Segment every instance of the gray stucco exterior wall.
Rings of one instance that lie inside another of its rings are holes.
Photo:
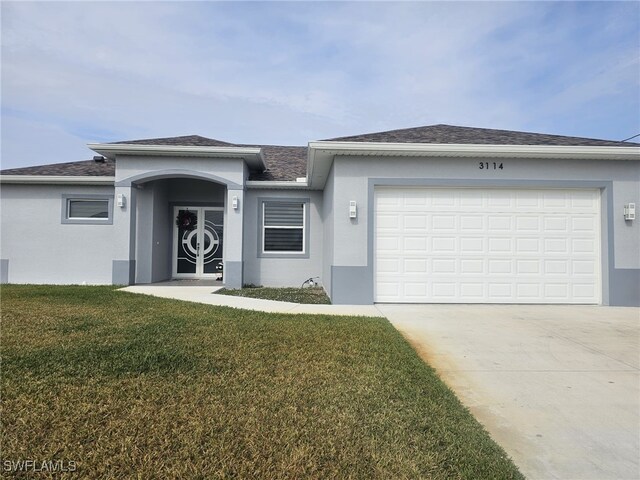
[[[616,306],[640,306],[640,269],[614,269],[610,273],[609,304]]]
[[[8,276],[9,260],[7,259],[0,259],[0,284],[3,284],[8,283]]]
[[[248,283],[271,286],[298,286],[309,277],[318,278],[335,304],[372,304],[375,298],[374,269],[374,191],[381,186],[500,188],[580,188],[599,189],[601,196],[601,247],[602,303],[606,305],[640,305],[640,220],[625,221],[622,214],[624,205],[631,202],[640,205],[640,163],[636,161],[502,159],[503,170],[478,169],[479,160],[468,158],[430,158],[358,157],[335,157],[323,192],[297,189],[243,189],[249,171],[242,160],[157,157],[119,157],[115,186],[2,184],[0,278],[1,283],[104,284],[150,283],[172,278],[174,205],[228,207],[235,197],[240,208],[225,208],[224,249],[225,283],[234,289]],[[264,255],[260,253],[260,199],[305,201],[306,216],[306,250],[304,255]],[[110,198],[110,222],[77,224],[64,221],[65,199],[77,195]],[[357,202],[357,218],[349,218],[350,201]],[[120,208],[114,203],[120,193],[126,197],[126,205]]]
[[[250,284],[272,286],[300,286],[307,278],[316,277],[322,282],[324,281],[322,260],[323,248],[322,192],[316,191],[286,190],[264,190],[252,189],[246,191],[245,196],[244,209],[245,233],[243,253],[244,263],[244,284]],[[260,199],[297,199],[308,199],[308,255],[285,258],[281,256],[276,258],[262,257],[258,255],[259,247],[258,243],[260,236],[258,231],[259,219],[259,205]]]
[[[80,194],[114,196],[114,187],[104,186],[46,185],[25,185],[3,184],[2,188],[1,215],[3,223],[1,233],[2,256],[10,267],[6,273],[8,283],[62,284],[112,284],[114,226],[109,224],[62,224],[61,212],[64,207],[63,196]]]
[[[322,215],[323,231],[323,245],[322,274],[323,284],[325,291],[331,299],[333,296],[332,291],[333,285],[332,281],[333,275],[332,269],[334,254],[334,180],[333,167],[332,165],[323,193]]]
[[[169,203],[167,180],[154,182],[153,223],[152,251],[151,268],[151,282],[157,282],[169,279],[171,275],[172,232],[172,223],[171,213],[167,207]]]
[[[374,303],[373,227],[375,215],[373,209],[373,191],[377,185],[415,186],[562,188],[600,188],[604,198],[602,215],[603,229],[603,303],[614,305],[640,305],[640,285],[638,281],[640,269],[640,222],[625,222],[622,215],[623,204],[640,200],[640,163],[631,161],[593,161],[524,159],[502,160],[504,170],[478,170],[478,161],[471,159],[441,158],[408,158],[336,157],[333,168],[334,182],[333,204],[335,213],[333,235],[324,241],[333,241],[334,251],[332,266],[332,299],[334,303]],[[353,223],[348,217],[348,205],[354,199],[359,206],[358,221]],[[341,293],[334,285],[350,285],[348,294]],[[350,281],[357,276],[365,280],[355,284]]]
[[[112,279],[111,283],[114,285],[129,285],[135,283],[135,270],[136,260],[113,260],[112,265]]]

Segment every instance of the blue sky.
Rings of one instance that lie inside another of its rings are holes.
[[[621,140],[640,132],[640,2],[351,2],[16,2],[2,1],[2,168],[91,159],[86,143],[193,134],[239,143],[306,145],[307,141],[367,132],[442,123]]]

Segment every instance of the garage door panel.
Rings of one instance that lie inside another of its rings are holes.
[[[438,282],[432,282],[432,296],[436,299],[456,299],[456,290],[457,282],[445,282],[442,281]]]
[[[529,260],[516,260],[516,274],[520,275],[541,274],[541,268],[540,263],[542,262],[538,259],[533,259]]]
[[[528,215],[530,216],[520,216],[516,217],[516,230],[520,232],[535,233],[539,233],[541,220],[539,216]]]
[[[501,210],[512,210],[514,205],[515,197],[514,192],[504,191],[495,191],[490,195],[488,195],[488,199],[487,204],[489,208],[497,208]]]
[[[514,252],[518,255],[527,254],[539,254],[541,251],[541,242],[539,238],[531,237],[521,237],[515,239],[516,251]]]
[[[459,200],[459,205],[462,207],[474,207],[481,208],[485,206],[485,197],[483,196],[476,195],[472,193],[468,192],[461,192],[458,198]]]
[[[488,284],[488,296],[493,298],[497,300],[501,300],[510,299],[514,295],[512,290],[513,286],[511,283],[502,283],[494,281],[490,281]]]
[[[482,259],[459,259],[460,265],[459,270],[462,275],[469,274],[484,274],[486,271],[486,262]]]
[[[571,245],[573,254],[587,254],[591,255],[595,254],[596,250],[596,242],[594,239],[582,238],[578,238],[576,239],[572,239]]]
[[[544,286],[544,296],[550,299],[563,300],[568,299],[568,295],[569,289],[567,283],[546,283]]]
[[[595,294],[596,296],[595,288],[593,283],[587,283],[583,284],[574,284],[572,287],[572,294],[574,298],[582,298],[586,300],[592,299]]]
[[[579,217],[575,216],[571,218],[571,224],[572,232],[577,233],[586,233],[590,234],[596,231],[598,227],[595,220],[596,220],[594,216],[583,216]]]
[[[400,217],[392,213],[390,214],[382,214],[382,213],[378,215],[377,220],[378,224],[378,228],[382,230],[388,229],[389,230],[397,230],[400,226]]]
[[[542,197],[543,201],[542,203],[544,208],[551,209],[561,209],[562,211],[566,211],[568,206],[568,200],[567,195],[564,191],[556,190],[550,190],[542,193]]]
[[[457,238],[452,236],[442,237],[444,236],[437,236],[433,235],[431,239],[431,252],[434,254],[445,254],[457,251],[456,242],[457,244]]]
[[[596,273],[596,266],[594,260],[575,260],[571,262],[572,264],[572,275],[589,275],[594,276]]]
[[[488,215],[488,227],[489,231],[494,232],[510,232],[512,229],[512,217],[504,215]]]
[[[544,231],[548,234],[564,234],[568,232],[568,226],[569,222],[567,217],[549,216],[543,216],[543,225]]]
[[[407,191],[406,194],[401,197],[400,201],[404,207],[416,207],[414,206],[422,207],[426,207],[430,202],[430,195],[424,195],[417,191]],[[418,211],[424,211],[421,207]]]
[[[516,294],[517,298],[524,300],[536,300],[541,298],[541,285],[538,283],[521,283],[516,285]]]
[[[460,282],[460,295],[471,300],[477,299],[478,300],[482,300],[486,295],[485,283],[480,282]]]
[[[485,214],[478,214],[476,215],[460,215],[460,229],[464,231],[474,233],[479,231],[483,231],[485,227]]]
[[[584,209],[588,212],[595,211],[598,207],[598,198],[590,191],[573,191],[571,197],[571,205],[572,209]]]
[[[544,238],[544,252],[546,255],[553,254],[562,254],[564,255],[569,253],[569,244],[568,239],[564,238]]]
[[[407,297],[411,297],[424,298],[427,294],[427,282],[406,282],[404,285],[404,295]]]
[[[400,266],[402,260],[399,258],[380,258],[378,261],[378,274],[386,275],[387,274],[398,274],[402,273]]]
[[[416,253],[422,255],[427,251],[427,237],[423,235],[424,236],[406,236],[402,238],[402,245],[403,251],[409,254]]]
[[[492,275],[501,274],[510,274],[514,273],[514,269],[513,264],[514,264],[514,260],[510,258],[506,259],[502,259],[490,258],[488,261],[488,274]]]
[[[456,207],[456,199],[448,194],[445,190],[434,190],[429,193],[427,193],[426,198],[430,197],[431,201],[431,205],[435,207]]]
[[[527,208],[531,208],[537,211],[540,209],[541,200],[541,196],[539,192],[535,191],[527,190],[524,190],[515,192],[516,206],[518,209]]]
[[[418,273],[428,273],[428,263],[426,259],[422,258],[404,258],[403,265],[403,273],[415,274]]]
[[[477,254],[485,251],[485,238],[481,237],[460,236],[460,254]]]
[[[509,237],[489,237],[488,242],[488,252],[493,255],[498,254],[512,254],[513,248],[512,239]]]
[[[442,215],[438,214],[431,217],[431,229],[433,233],[450,232],[455,232],[457,227],[456,226],[456,217],[454,214],[446,215]]]
[[[427,218],[425,215],[417,214],[408,214],[403,217],[403,226],[404,230],[409,231],[416,230],[423,231],[427,231]]]
[[[451,274],[456,272],[456,258],[433,258],[432,263],[432,273],[437,274]]]
[[[376,190],[375,254],[376,258],[376,302],[507,303],[598,303],[600,294],[599,239],[600,232],[599,195],[598,191],[512,190],[391,188]]]

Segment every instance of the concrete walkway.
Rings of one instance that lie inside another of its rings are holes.
[[[640,479],[640,309],[590,306],[464,305],[378,305],[379,309],[414,346],[420,355],[430,364],[511,457],[528,479]]]
[[[217,295],[213,293],[223,287],[216,286],[195,286],[172,285],[165,282],[165,284],[137,285],[122,288],[121,291],[174,299],[212,305],[276,313],[301,314],[344,315],[379,317],[383,316],[374,305],[328,305],[302,304],[224,295]]]

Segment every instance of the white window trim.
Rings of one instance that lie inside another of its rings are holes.
[[[306,197],[286,197],[275,196],[271,197],[258,197],[258,235],[257,254],[259,258],[310,258],[310,244],[309,240],[310,236],[310,218],[309,214],[310,210],[310,198]],[[265,203],[298,203],[302,204],[303,210],[303,226],[269,226],[265,227]],[[302,228],[303,236],[302,241],[303,243],[301,251],[265,251],[264,247],[265,237],[265,228],[294,229],[298,229]]]

